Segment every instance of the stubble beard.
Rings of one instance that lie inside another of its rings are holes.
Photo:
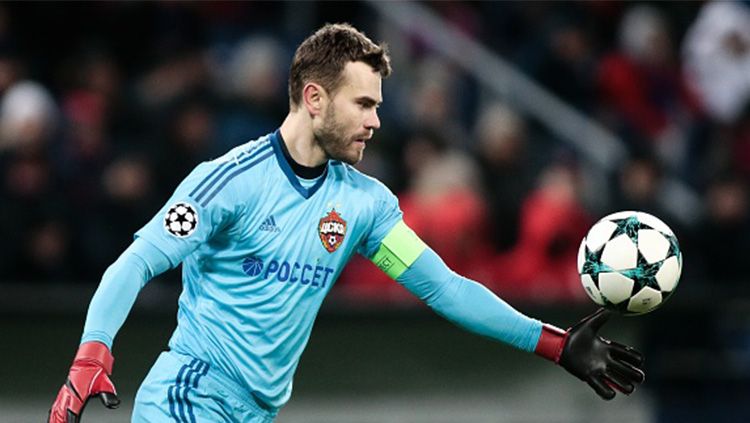
[[[346,138],[344,125],[337,121],[334,106],[330,105],[327,111],[320,129],[314,132],[314,136],[318,144],[323,150],[329,159],[340,161],[353,165],[362,160],[362,151],[357,151],[350,148],[353,141]]]

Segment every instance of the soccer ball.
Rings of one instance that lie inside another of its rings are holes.
[[[664,222],[652,215],[643,212],[631,211],[623,211],[606,216],[593,225],[580,245],[577,263],[578,269],[584,289],[595,303],[609,309],[628,315],[644,314],[656,309],[672,295],[678,283],[681,273],[683,260],[677,239],[672,231]]]

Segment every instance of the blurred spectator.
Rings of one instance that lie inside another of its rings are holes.
[[[543,43],[542,39],[544,35],[540,29],[547,28],[547,23],[556,11],[554,2],[475,2],[480,11],[484,25],[483,37],[489,45],[504,57],[508,58],[520,63],[527,63],[534,60],[529,60],[529,56],[536,56],[536,52]]]
[[[594,104],[595,92],[594,81],[596,61],[592,49],[592,42],[579,19],[569,18],[554,26],[549,36],[545,48],[539,49],[542,57],[535,73],[541,83],[562,99],[583,111],[590,112]]]
[[[227,74],[221,89],[225,90],[228,95],[261,103],[280,103],[279,96],[286,88],[287,75],[283,72],[286,52],[280,42],[271,37],[263,36],[254,36],[244,40],[235,48],[233,56],[227,66]],[[284,101],[283,106],[288,106]]]
[[[89,212],[98,199],[99,189],[98,185],[103,169],[111,159],[113,152],[107,122],[107,106],[106,97],[97,92],[81,90],[70,92],[64,99],[63,112],[67,122],[66,133],[57,160],[60,171],[66,182],[66,188],[69,198],[81,212]]]
[[[0,249],[3,259],[0,267],[6,278],[15,281],[29,281],[51,279],[66,280],[73,276],[73,264],[70,260],[70,248],[68,211],[65,207],[59,184],[55,179],[54,170],[48,158],[42,154],[22,154],[18,152],[5,157],[0,168],[0,230],[4,240]]]
[[[468,277],[476,276],[476,272],[486,261],[488,256],[486,206],[484,200],[478,191],[478,177],[475,172],[476,166],[471,158],[454,150],[447,150],[441,154],[433,156],[431,160],[426,155],[419,158],[425,161],[412,180],[412,187],[398,197],[404,214],[404,221],[429,245],[439,254],[446,264],[457,272]]]
[[[737,171],[746,181],[750,181],[750,102],[735,123],[729,130],[729,141],[731,144],[731,160],[729,160],[728,167]]]
[[[152,218],[164,198],[155,199],[155,182],[149,161],[138,154],[130,153],[120,155],[103,170],[100,185],[101,198],[87,220],[77,225],[78,248],[87,259],[87,266],[81,272],[86,278],[96,280],[117,255],[131,243],[133,234]]]
[[[183,51],[172,52],[164,58],[139,81],[137,88],[138,101],[146,108],[155,111],[159,111],[173,101],[189,93],[200,92],[206,89],[209,79],[210,63],[206,53],[199,49],[190,48]]]
[[[510,249],[517,242],[521,205],[524,199],[533,186],[536,173],[538,169],[535,162],[539,157],[531,157],[528,153],[525,122],[515,111],[506,105],[495,103],[488,106],[482,110],[474,130],[477,143],[477,157],[480,167],[484,195],[489,208],[489,225],[492,243],[497,251]]]
[[[458,76],[455,71],[450,65],[434,56],[427,56],[418,62],[411,90],[411,94],[408,98],[408,113],[411,130],[426,130],[441,134],[447,142],[456,147],[465,147],[467,141],[466,130],[461,126],[458,106],[464,93],[458,92]]]
[[[578,200],[580,183],[577,179],[577,172],[574,165],[563,163],[554,163],[545,169],[540,176],[539,185],[525,200],[522,206],[518,242],[510,252],[498,255],[494,263],[495,273],[494,288],[504,296],[511,298],[520,298],[536,302],[548,303],[578,300],[585,297],[584,291],[580,288],[580,279],[576,267],[576,259],[580,243],[593,221]]]
[[[652,6],[636,5],[628,10],[622,20],[620,30],[620,48],[602,57],[597,78],[602,99],[614,118],[614,124],[636,150],[656,151],[664,162],[677,169],[685,165],[688,148],[688,133],[691,121],[699,110],[697,102],[686,88],[677,59],[667,23],[662,14]]]
[[[119,137],[123,135],[137,133],[142,125],[143,115],[140,110],[134,111],[129,99],[125,84],[123,70],[118,64],[112,52],[96,49],[86,51],[81,55],[73,57],[70,63],[66,63],[66,69],[69,79],[68,84],[70,88],[62,97],[61,103],[65,105],[69,99],[82,95],[96,98],[98,110],[91,110],[95,114],[107,135],[113,142],[117,142]]]
[[[750,99],[750,32],[750,8],[746,3],[730,1],[715,1],[705,3],[696,19],[687,31],[682,51],[686,72],[690,82],[700,96],[707,113],[714,119],[725,124],[735,122],[746,107]]]
[[[698,234],[700,240],[698,252],[703,259],[704,275],[716,283],[724,281],[745,284],[742,280],[746,276],[745,259],[746,255],[750,248],[750,212],[748,208],[748,195],[746,183],[736,178],[720,178],[711,184],[706,195],[707,212],[704,221],[700,224]]]
[[[661,207],[659,203],[663,187],[663,170],[655,157],[639,156],[631,159],[622,166],[617,177],[617,184],[614,189],[615,195],[613,210],[631,210],[644,211],[659,216],[664,216],[665,212]]]
[[[177,186],[198,163],[212,158],[215,147],[215,130],[214,115],[211,105],[199,98],[186,100],[177,105],[167,121],[165,134],[159,146],[156,156],[160,164],[156,169],[158,186],[165,195]]]
[[[41,151],[54,131],[56,123],[56,106],[53,99],[47,89],[38,83],[30,80],[23,80],[11,84],[5,92],[0,103],[0,149],[13,148],[28,150]]]
[[[270,37],[262,36],[256,36],[245,39],[237,45],[232,56],[227,64],[225,72],[217,72],[218,88],[224,100],[218,123],[218,149],[223,151],[250,139],[256,134],[263,134],[273,131],[283,119],[288,109],[285,93],[287,77],[285,60],[287,55],[280,42]]]
[[[51,280],[70,281],[74,273],[70,243],[70,235],[66,223],[54,217],[51,217],[33,224],[25,234],[23,242],[20,246],[23,252],[16,264],[16,280],[24,281]]]

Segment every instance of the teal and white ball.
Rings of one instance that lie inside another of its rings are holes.
[[[606,216],[593,225],[579,247],[577,266],[584,288],[593,301],[599,305],[626,315],[634,315],[647,313],[657,308],[671,296],[678,284],[681,274],[683,261],[677,238],[669,227],[659,219],[647,213],[634,211],[623,211]]]

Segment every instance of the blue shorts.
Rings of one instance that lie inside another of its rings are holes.
[[[256,402],[253,396],[224,374],[198,359],[171,351],[161,353],[137,392],[132,418],[132,422],[175,423],[223,422],[252,423],[271,423],[274,419],[278,411],[266,409]]]

